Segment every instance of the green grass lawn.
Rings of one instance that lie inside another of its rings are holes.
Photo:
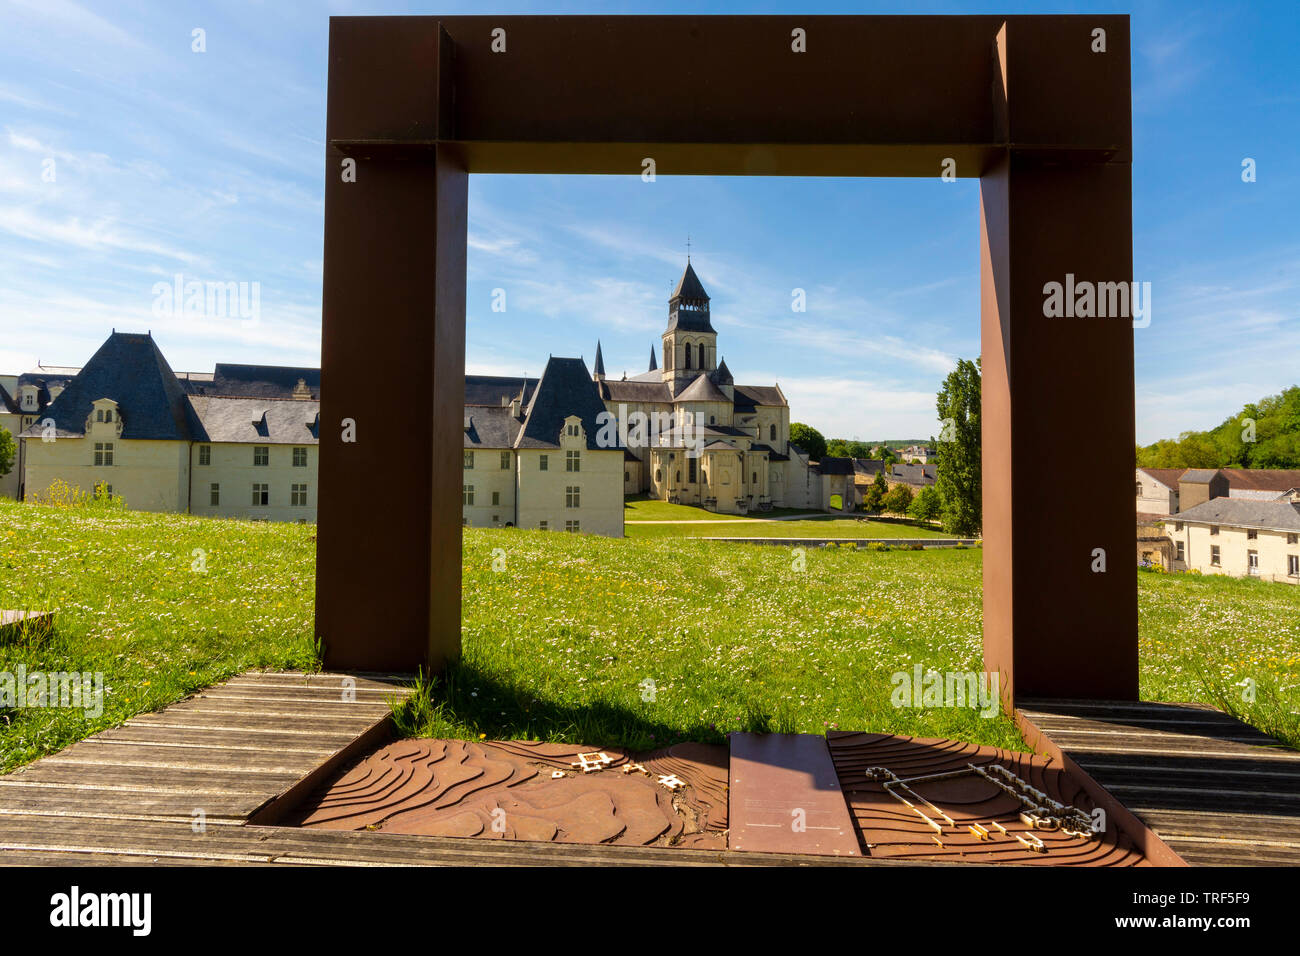
[[[701,522],[689,523],[626,524],[624,529],[627,537],[636,539],[700,537],[857,538],[945,538],[950,536],[935,528],[908,523],[836,518],[811,520],[768,521],[749,519],[723,524],[713,524]]]
[[[918,663],[941,671],[981,669],[980,550],[878,552],[809,548],[800,571],[793,549],[747,547],[675,537],[625,540],[512,529],[465,532],[464,659],[400,717],[407,729],[469,738],[515,736],[646,747],[685,738],[718,741],[730,730],[821,731],[829,727],[951,737],[1004,746],[1023,747],[1011,721],[958,709],[894,709],[889,675]],[[0,710],[0,771],[13,767],[251,667],[312,668],[314,527],[25,505],[0,501],[0,608],[58,608],[55,634],[0,645],[0,671],[104,671],[107,689],[104,713],[96,719],[66,708]],[[1243,713],[1269,731],[1295,733],[1295,688],[1300,667],[1300,589],[1257,581],[1139,573],[1143,696],[1149,699],[1218,701],[1246,676],[1258,681],[1261,697]],[[504,568],[493,570],[495,548],[505,549]],[[203,552],[207,571],[195,570],[196,548]]]

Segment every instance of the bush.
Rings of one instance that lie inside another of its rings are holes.
[[[54,480],[43,492],[39,491],[30,495],[27,500],[33,504],[59,508],[88,508],[123,511],[127,510],[126,501],[119,495],[107,495],[105,483],[97,483],[93,493],[87,493],[78,486],[72,485],[60,478]]]

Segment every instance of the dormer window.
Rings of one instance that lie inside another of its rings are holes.
[[[566,433],[571,437],[580,437],[580,426],[576,423],[571,423],[566,426]]]

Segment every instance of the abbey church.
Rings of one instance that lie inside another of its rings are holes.
[[[717,334],[711,322],[710,299],[689,261],[669,300],[668,324],[662,335],[663,367],[658,369],[653,345],[647,372],[616,380],[607,378],[598,342],[593,378],[608,413],[621,421],[635,414],[671,423],[668,431],[637,444],[629,442],[625,493],[644,493],[669,502],[695,505],[725,513],[753,513],[780,507],[821,507],[821,489],[803,452],[789,445],[789,405],[779,385],[737,385],[718,349]]]

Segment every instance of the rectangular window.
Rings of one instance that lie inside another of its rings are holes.
[[[113,466],[114,462],[114,443],[110,442],[96,442],[94,448],[94,464],[97,466]]]
[[[566,451],[566,472],[580,472],[580,451]]]
[[[1210,526],[1210,536],[1217,536],[1219,533],[1219,526]]]
[[[548,455],[542,453],[539,460],[539,471],[548,471]]]
[[[472,506],[474,503],[474,486],[466,484],[462,489],[462,506]]]
[[[293,467],[307,467],[308,450],[304,447],[294,447],[293,452],[292,463]]]
[[[1258,575],[1259,571],[1258,556],[1258,551],[1250,550],[1247,555],[1248,574]]]
[[[255,506],[267,506],[269,503],[269,484],[265,483],[254,483],[252,486],[252,504]]]
[[[303,483],[291,485],[291,506],[305,507],[307,504],[307,485]]]
[[[577,520],[566,520],[566,526],[565,528],[566,532],[573,532],[575,533],[580,531],[580,522]]]
[[[507,471],[510,467],[510,454],[507,450],[500,453],[500,468]]]
[[[1175,522],[1175,532],[1182,532],[1184,527],[1183,522]]]
[[[1257,530],[1247,530],[1247,540],[1257,540]]]
[[[579,486],[566,486],[566,508],[576,508],[580,507],[580,490]]]
[[[1300,555],[1287,555],[1287,575],[1293,577],[1300,577]]]
[[[101,499],[111,499],[113,495],[113,485],[101,482],[94,487],[94,497]]]
[[[474,451],[465,451],[463,465],[464,470],[472,470],[474,466]]]
[[[492,505],[497,507],[500,503],[500,491],[492,491]]]
[[[1141,498],[1142,494],[1142,485],[1139,481],[1136,484],[1136,496]]]
[[[1220,547],[1216,545],[1211,547],[1211,566],[1220,566]]]
[[[198,465],[203,466],[209,466],[211,463],[211,445],[199,445]]]
[[[1176,560],[1180,562],[1185,562],[1185,545],[1182,541],[1176,543]]]
[[[96,422],[101,424],[104,420],[104,413],[102,409],[96,409]]]
[[[269,466],[269,446],[254,446],[253,462],[254,466]]]
[[[214,507],[219,506],[220,502],[220,488],[219,483],[210,483],[210,505]]]
[[[569,437],[579,437],[580,433],[580,427],[577,423],[572,423],[567,425],[566,430]]]
[[[1287,534],[1287,545],[1294,545],[1300,542],[1300,534],[1292,533]]]
[[[691,484],[697,481],[697,471],[698,459],[692,457],[688,459],[688,480]]]
[[[539,530],[548,530],[548,520],[541,520],[539,523]]]

